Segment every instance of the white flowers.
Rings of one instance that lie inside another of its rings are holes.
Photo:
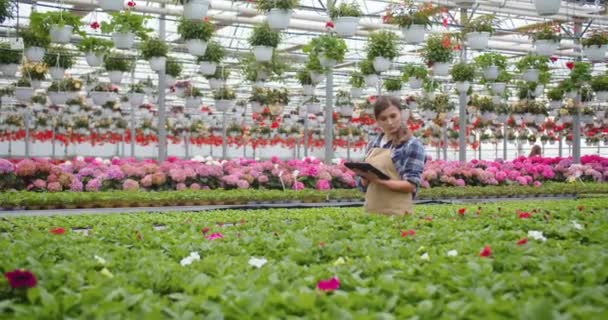
[[[575,220],[571,221],[575,229],[579,230],[583,230],[583,226],[575,221],[573,221]]]
[[[423,260],[428,261],[430,260],[430,258],[428,254],[429,253],[424,253],[420,258]]]
[[[546,237],[544,237],[542,232],[540,231],[536,231],[530,230],[532,231],[528,231],[528,237],[532,238],[536,240],[543,241],[543,242],[547,240]]]
[[[186,266],[191,264],[195,261],[201,260],[199,255],[198,252],[191,252],[190,255],[184,258],[180,261],[180,263],[182,266]]]
[[[447,256],[450,257],[454,257],[458,255],[458,252],[455,250],[451,250],[447,252]]]
[[[101,257],[100,257],[96,255],[94,255],[94,259],[99,263],[103,265],[105,265],[106,264],[106,260]]]
[[[295,180],[298,176],[300,172],[298,170],[294,170],[293,173],[293,177]]]
[[[251,257],[248,262],[248,264],[257,268],[259,268],[266,264],[267,262],[268,261],[264,258],[259,258]]]

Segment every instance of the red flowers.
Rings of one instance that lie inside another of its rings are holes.
[[[327,23],[326,21],[325,28],[334,28],[334,25],[332,21],[328,21]]]
[[[557,57],[553,56],[551,57],[550,58],[551,62],[555,62],[559,59]]]
[[[206,237],[209,240],[223,239],[223,235],[220,233],[214,233]]]
[[[100,28],[100,24],[96,21],[92,22],[91,22],[89,26],[91,26],[89,27],[95,30]]]
[[[206,234],[211,230],[207,227],[204,228],[200,231],[204,234]]]
[[[566,62],[566,67],[570,70],[572,70],[574,67],[574,62],[570,61]]]
[[[528,241],[528,239],[527,238],[523,238],[519,240],[518,240],[516,244],[519,245],[523,245],[527,243]]]
[[[134,1],[130,1],[128,2],[127,3],[128,7],[132,8],[136,6],[136,2]]]
[[[324,280],[320,280],[317,285],[317,289],[328,292],[329,291],[334,291],[338,289],[340,285],[340,284],[339,280],[335,277],[330,278],[332,279]]]
[[[487,245],[480,251],[479,256],[482,257],[489,257],[491,254],[491,248]]]
[[[50,230],[50,234],[51,233],[55,235],[61,235],[65,233],[65,229],[60,227],[56,228],[54,228]]]
[[[37,280],[33,273],[29,271],[21,269],[16,269],[16,270],[4,273],[5,278],[6,278],[10,285],[13,289],[26,288],[32,288],[36,286]]]
[[[414,230],[410,229],[409,230],[403,231],[401,231],[401,237],[413,236],[412,237],[417,233]]]
[[[526,219],[531,217],[531,214],[527,212],[519,212],[518,214],[518,218],[521,219]]]
[[[466,208],[462,208],[458,209],[458,215],[463,216],[464,216],[464,215],[466,212]]]

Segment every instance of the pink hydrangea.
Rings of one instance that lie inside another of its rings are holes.
[[[317,181],[316,185],[316,189],[319,190],[328,190],[332,187],[331,186],[328,180],[322,179],[321,179]]]
[[[50,192],[58,192],[62,191],[62,187],[60,183],[58,182],[51,182],[47,184],[47,190]]]
[[[83,191],[83,184],[78,178],[74,177],[73,177],[71,182],[70,185],[70,191],[75,192],[79,192]]]
[[[180,191],[182,190],[186,190],[187,188],[186,184],[185,183],[181,183],[181,182],[176,185],[176,190]]]
[[[190,189],[193,190],[200,190],[201,188],[201,186],[197,183],[193,183],[190,185]]]
[[[99,190],[101,186],[101,181],[98,179],[92,179],[87,183],[86,188],[85,186],[86,191],[93,192],[99,191]]]
[[[132,179],[127,179],[123,182],[122,189],[126,191],[135,191],[139,190],[139,183],[136,181]]]
[[[303,183],[299,181],[295,181],[293,184],[292,189],[295,190],[302,190],[304,189],[304,185]]]

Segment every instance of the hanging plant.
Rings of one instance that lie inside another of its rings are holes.
[[[121,33],[119,34],[133,33],[142,40],[146,40],[149,32],[150,34],[153,30],[144,26],[148,17],[143,15],[135,14],[131,11],[127,10],[128,11],[116,12],[110,13],[111,18],[110,22],[102,21],[101,28],[102,33]]]
[[[496,66],[501,70],[505,70],[507,66],[507,60],[505,56],[497,53],[486,53],[478,56],[474,58],[474,62],[476,66],[482,70],[488,67],[492,66]]]
[[[596,92],[604,92],[608,91],[608,74],[602,74],[604,75],[599,75],[592,78],[591,83],[590,82],[592,89]]]
[[[558,86],[549,90],[547,94],[547,98],[552,101],[559,101],[563,100],[564,94],[564,89]]]
[[[122,55],[114,53],[105,57],[104,62],[105,69],[108,71],[117,71],[126,72],[131,70],[133,63],[132,58]]]
[[[72,27],[72,32],[83,36],[85,35],[84,31],[80,30],[81,24],[80,19],[82,18],[68,11],[63,10],[59,11],[52,11],[44,12],[32,11],[30,15],[30,29],[39,34],[50,34],[52,26],[57,26],[61,27],[68,26]]]
[[[308,70],[299,70],[296,75],[297,78],[300,84],[304,86],[305,85],[313,85],[313,82],[311,78],[310,73]]]
[[[287,89],[285,88],[282,88],[278,89],[269,89],[268,93],[267,94],[267,104],[271,105],[276,104],[287,105],[289,102],[289,94]]]
[[[299,5],[299,0],[259,0],[255,1],[256,8],[261,12],[267,12],[272,9],[291,10]]]
[[[373,62],[369,60],[364,60],[359,63],[359,67],[362,75],[369,75],[376,74],[376,72],[374,68]]]
[[[215,26],[207,19],[202,21],[194,21],[186,19],[181,19],[177,30],[183,40],[198,39],[206,42],[210,40],[215,30]]]
[[[310,55],[306,64],[305,67],[308,71],[319,73],[323,73],[324,69],[319,60],[318,56],[314,55]]]
[[[403,3],[390,4],[387,9],[387,14],[383,18],[383,22],[386,23],[396,25],[403,28],[408,28],[413,25],[431,26],[431,21],[430,17],[436,14],[439,10],[439,8],[434,8],[431,3],[427,3],[415,5],[413,1],[408,0],[404,0]]]
[[[391,92],[400,91],[402,88],[402,83],[401,79],[388,78],[383,81],[384,88],[388,91]]]
[[[391,60],[395,59],[398,55],[398,46],[397,44],[398,36],[394,33],[390,31],[382,30],[372,33],[369,37],[367,47],[367,58],[371,60],[377,57],[382,57],[386,59]]]
[[[18,2],[11,0],[4,0],[0,1],[0,24],[5,22],[7,19],[11,19],[13,18],[17,8]]]
[[[47,91],[51,92],[66,91],[76,92],[81,90],[80,89],[82,88],[82,84],[80,80],[75,79],[71,78],[69,78],[59,81],[53,81],[49,87]]]
[[[227,68],[223,67],[218,67],[213,75],[205,75],[205,78],[210,79],[217,79],[222,80],[224,81],[228,79],[230,75],[230,70]]]
[[[21,50],[12,50],[9,44],[2,42],[4,43],[0,43],[0,64],[21,64],[21,62],[23,58],[23,54]]]
[[[100,38],[95,37],[91,37],[85,36],[78,44],[78,48],[81,52],[86,53],[92,53],[100,55],[103,55],[109,52],[112,46],[112,41]]]
[[[530,36],[534,41],[545,40],[551,41],[554,42],[560,42],[561,40],[561,36],[559,32],[555,32],[555,31],[551,25],[547,24],[546,24],[542,26],[542,28],[538,30],[531,33]]]
[[[409,63],[404,66],[402,73],[402,77],[403,81],[407,81],[411,78],[413,78],[421,80],[426,80],[428,77],[428,73],[427,69],[423,66],[411,63]]]
[[[474,80],[475,76],[475,70],[474,66],[470,64],[460,63],[459,64],[455,64],[452,68],[451,72],[452,80],[455,82],[471,82]]]
[[[428,66],[437,63],[451,63],[453,58],[453,52],[450,40],[450,36],[443,35],[433,35],[427,39],[426,45],[422,48],[421,54]]]
[[[204,55],[198,58],[198,62],[205,61],[218,63],[222,61],[225,56],[225,49],[216,41],[210,41],[207,46],[207,48]]]
[[[177,78],[181,75],[182,69],[182,65],[176,59],[169,57],[166,62],[165,73],[170,76]]]
[[[70,52],[65,49],[61,47],[53,47],[45,54],[44,58],[44,62],[47,66],[52,67],[57,67],[61,68],[68,69],[72,67],[74,63],[74,56]]]
[[[22,67],[22,75],[31,79],[31,80],[35,80],[40,81],[45,80],[45,76],[48,70],[48,68],[46,64],[42,63],[25,63]]]
[[[473,19],[472,19],[465,24],[463,28],[463,33],[467,34],[473,32],[486,32],[492,35],[494,31],[495,15],[481,15]]]
[[[145,60],[149,60],[155,57],[166,57],[168,53],[169,49],[165,41],[161,40],[157,38],[151,38],[146,40],[140,45],[141,55]]]
[[[266,88],[254,87],[248,100],[250,102],[258,103],[259,105],[263,106],[268,104],[268,89]]]
[[[256,60],[253,54],[248,54],[244,55],[240,62],[242,69],[245,79],[251,82],[255,82],[261,80],[270,80],[282,75],[289,69],[289,59],[280,56],[274,51],[271,60],[267,62],[261,62]]]
[[[231,89],[226,87],[222,87],[214,92],[214,99],[217,100],[235,100],[236,96],[235,92]]]
[[[492,97],[476,95],[473,95],[469,101],[469,105],[476,108],[479,112],[483,113],[490,112],[495,112],[495,106],[492,100]]]
[[[251,46],[264,46],[269,47],[276,48],[280,42],[281,38],[281,34],[277,31],[272,30],[266,22],[265,22],[254,25],[253,30],[250,37],[248,41]]]
[[[597,46],[603,46],[608,44],[608,33],[604,32],[597,32],[597,31],[592,33],[591,37],[585,38],[583,38],[581,42],[584,47]]]
[[[591,74],[592,67],[591,64],[584,62],[578,62],[574,62],[574,63],[570,73],[570,78],[576,88],[579,88],[590,81],[592,77]]]
[[[351,74],[349,81],[349,83],[352,87],[357,88],[363,88],[364,84],[364,78],[362,73],[357,71],[353,71]]]
[[[351,96],[350,93],[344,90],[339,90],[336,94],[336,98],[335,105],[338,106],[345,106],[350,107],[353,105],[351,100]]]
[[[339,5],[335,5],[331,6],[330,11],[330,16],[332,20],[336,20],[337,18],[348,17],[361,17],[363,14],[359,6],[359,4],[353,1],[352,3],[343,2]]]
[[[23,40],[25,48],[33,47],[37,47],[46,48],[50,45],[50,38],[48,33],[41,34],[36,32],[31,28],[24,28],[19,30],[19,35]]]
[[[348,49],[344,40],[331,35],[322,35],[312,39],[308,44],[303,47],[303,51],[306,53],[327,59],[333,60],[334,62],[339,63],[343,62],[346,53]]]

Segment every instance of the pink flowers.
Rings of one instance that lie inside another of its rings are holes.
[[[126,191],[135,191],[139,190],[139,183],[136,181],[132,179],[128,179],[124,181],[122,188]]]
[[[206,237],[207,240],[210,240],[223,239],[223,235],[220,233],[213,233]]]
[[[318,190],[328,190],[332,187],[331,186],[328,180],[321,179],[317,181],[316,188]]]
[[[60,227],[57,227],[50,230],[51,235],[52,234],[57,235],[63,235],[65,233],[65,229]]]
[[[12,271],[3,273],[9,284],[13,289],[32,288],[36,286],[37,280],[35,276],[32,272],[22,269],[17,269]]]
[[[491,250],[490,246],[487,245],[480,251],[479,256],[482,257],[489,257],[491,254]]]
[[[332,277],[332,278],[325,280],[319,280],[317,284],[317,289],[321,291],[327,292],[331,292],[337,290],[340,286],[340,282],[338,278],[336,277]]]
[[[531,218],[531,214],[527,212],[519,212],[518,214],[518,218],[521,219],[526,219]]]

